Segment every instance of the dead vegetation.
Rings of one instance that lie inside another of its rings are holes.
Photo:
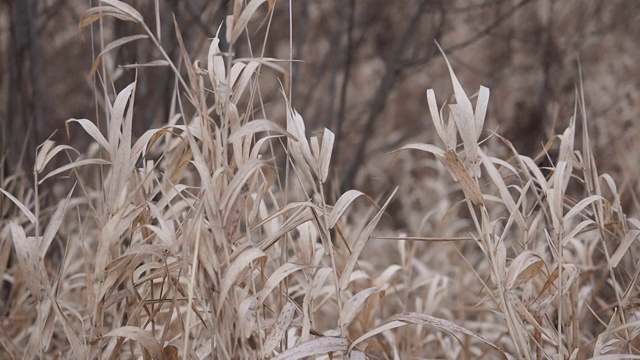
[[[573,111],[564,127],[534,154],[521,155],[511,141],[486,127],[488,106],[495,98],[484,85],[475,93],[462,86],[444,50],[439,49],[447,67],[442,69],[453,88],[453,98],[432,89],[416,96],[430,116],[437,139],[403,143],[384,156],[396,167],[389,175],[367,162],[361,165],[367,175],[385,177],[397,185],[382,193],[370,194],[338,185],[351,184],[334,171],[336,135],[326,128],[315,135],[291,101],[293,44],[286,59],[275,58],[253,43],[249,29],[271,26],[275,2],[262,0],[238,1],[204,51],[189,52],[174,20],[179,56],[172,58],[161,44],[160,26],[154,29],[137,9],[119,0],[103,0],[80,18],[81,29],[134,25],[136,32],[105,42],[91,69],[97,78],[101,121],[70,118],[65,127],[80,129],[92,142],[82,149],[48,140],[38,147],[33,169],[33,188],[21,171],[1,179],[3,217],[0,252],[1,303],[0,358],[290,359],[311,358],[385,359],[434,358],[583,359],[638,358],[638,244],[640,221],[624,209],[617,177],[598,170],[598,156],[591,141],[588,106],[582,81],[574,86]],[[161,67],[175,79],[166,123],[136,135],[138,76],[150,67]],[[122,46],[143,41],[156,46],[145,63],[114,64],[112,54]],[[131,82],[118,89],[112,79],[126,70],[134,74]],[[341,150],[356,159],[362,158],[364,150],[358,142]],[[239,47],[251,50],[251,57],[235,56]]]

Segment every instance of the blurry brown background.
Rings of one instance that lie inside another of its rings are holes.
[[[338,142],[335,156],[336,178],[345,187],[356,186],[374,191],[387,190],[394,174],[383,180],[380,176],[392,161],[383,155],[407,142],[435,142],[425,96],[426,88],[434,88],[440,105],[453,94],[443,59],[433,40],[440,42],[469,96],[482,84],[491,89],[490,107],[484,138],[494,130],[512,140],[519,151],[532,156],[551,134],[562,132],[574,110],[575,94],[579,81],[578,62],[582,70],[589,128],[602,172],[614,172],[624,192],[637,193],[638,166],[637,123],[640,110],[640,0],[585,1],[513,0],[452,1],[324,0],[320,1],[293,1],[293,58],[301,60],[293,66],[293,106],[304,116],[310,134],[326,126],[337,134]],[[63,122],[72,117],[101,121],[100,99],[94,96],[94,86],[103,80],[88,77],[93,56],[100,52],[99,26],[80,32],[77,24],[91,2],[71,0],[3,0],[0,4],[0,145],[5,177],[21,168],[30,174],[36,147],[56,131],[55,140],[68,142]],[[177,64],[180,58],[171,17],[174,13],[192,59],[206,60],[207,45],[233,4],[228,1],[190,0],[160,0],[160,24],[156,24],[153,0],[126,1],[140,11],[153,32],[159,26],[163,45]],[[134,122],[137,134],[167,122],[175,79],[166,68],[152,68],[139,71]],[[265,57],[289,58],[289,3],[278,0],[270,28],[265,21],[266,5],[252,22],[251,50],[245,41],[236,51],[237,57],[259,54],[267,31]],[[134,79],[134,71],[118,69],[117,65],[147,62],[160,58],[150,41],[142,40],[121,47],[108,62],[116,92]],[[104,23],[106,41],[143,32],[135,24],[118,21]],[[280,92],[275,87],[261,93],[267,105],[282,106]],[[71,136],[72,145],[84,148],[87,136]]]

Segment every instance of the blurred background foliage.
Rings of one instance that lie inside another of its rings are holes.
[[[264,48],[250,48],[247,41],[236,49],[236,58],[263,53],[269,57],[287,59],[293,50],[292,103],[304,117],[311,133],[326,126],[337,134],[335,182],[343,188],[357,187],[377,194],[395,182],[391,156],[380,162],[381,156],[410,141],[435,141],[424,95],[427,88],[434,88],[437,94],[452,94],[442,58],[433,41],[441,43],[465,89],[477,89],[480,83],[492,89],[487,127],[510,139],[521,153],[535,155],[550,135],[565,127],[573,111],[581,68],[592,139],[602,171],[619,175],[623,192],[637,193],[640,174],[637,165],[640,101],[640,41],[640,2],[633,0],[590,1],[586,0],[498,0],[460,1],[428,0],[325,0],[321,1],[292,1],[293,39],[289,42],[289,2],[277,0],[272,25],[267,27],[265,6],[250,25],[252,44],[264,44]],[[0,5],[0,139],[4,177],[21,169],[30,175],[36,147],[55,132],[53,139],[80,147],[87,137],[67,137],[63,122],[71,117],[101,120],[102,102],[95,89],[105,83],[115,92],[133,80],[136,75],[131,69],[118,68],[109,79],[89,76],[91,63],[102,47],[98,25],[81,33],[78,26],[82,13],[97,1],[57,0],[1,0]],[[151,28],[160,32],[162,43],[171,59],[181,59],[171,17],[175,17],[192,60],[205,61],[208,44],[234,3],[227,0],[159,0],[161,21],[157,25],[154,1],[135,0],[127,1],[142,13]],[[136,134],[168,122],[176,81],[167,68],[146,68],[138,72],[135,124]],[[145,63],[160,58],[150,41],[141,40],[123,46],[104,59],[112,70],[123,64]],[[141,33],[135,24],[119,21],[102,23],[105,37],[110,40]],[[279,83],[261,92],[268,110],[270,99],[280,100]],[[267,116],[284,123],[284,109],[275,108]],[[634,196],[624,197],[630,203],[635,201]]]

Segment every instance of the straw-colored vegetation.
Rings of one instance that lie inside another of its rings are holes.
[[[33,172],[35,186],[31,187],[20,173],[2,178],[0,197],[7,220],[1,227],[0,278],[8,279],[2,291],[8,320],[0,328],[0,358],[289,359],[311,358],[388,359],[460,358],[475,359],[613,359],[627,353],[638,359],[638,250],[639,220],[624,213],[615,177],[599,172],[590,139],[583,85],[576,83],[574,111],[565,127],[533,156],[520,155],[510,141],[484,126],[491,90],[464,88],[448,60],[445,68],[453,88],[454,98],[429,90],[414,95],[429,114],[439,139],[436,143],[404,143],[383,157],[396,163],[400,174],[409,174],[384,194],[366,194],[354,189],[340,189],[332,164],[335,136],[328,128],[314,135],[305,128],[304,110],[290,102],[290,59],[275,59],[264,53],[238,59],[233,51],[240,42],[251,48],[248,23],[269,27],[274,1],[238,1],[203,55],[189,54],[175,25],[181,53],[178,62],[163,50],[158,34],[135,8],[117,0],[104,0],[86,12],[80,22],[81,31],[100,30],[102,22],[135,23],[137,33],[105,42],[90,71],[96,76],[104,125],[90,119],[68,119],[66,127],[81,129],[92,143],[81,149],[47,140],[38,149]],[[110,53],[129,42],[153,42],[157,58],[148,63],[123,65],[140,74],[150,66],[164,67],[177,80],[172,97],[162,100],[172,105],[168,123],[135,136],[137,80],[116,90]],[[391,224],[399,207],[412,225],[399,232]],[[271,105],[280,111],[267,111],[264,99],[268,90]]]

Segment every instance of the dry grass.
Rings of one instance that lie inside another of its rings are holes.
[[[425,101],[442,145],[409,143],[390,155],[401,170],[397,189],[371,197],[355,189],[338,194],[331,163],[335,137],[329,129],[309,138],[304,119],[289,102],[291,57],[285,62],[260,54],[238,60],[233,50],[240,41],[252,49],[248,23],[270,27],[273,1],[238,1],[220,31],[228,47],[221,49],[219,36],[211,40],[206,56],[190,57],[175,26],[183,56],[176,64],[160,46],[159,36],[133,7],[116,0],[103,0],[102,6],[90,9],[81,20],[81,29],[112,21],[135,23],[141,33],[107,43],[91,69],[98,76],[106,126],[87,119],[69,119],[67,127],[81,127],[94,142],[84,150],[47,141],[40,145],[34,169],[35,187],[24,187],[26,175],[18,173],[1,180],[3,221],[0,251],[0,276],[3,280],[0,356],[4,358],[284,359],[315,358],[385,359],[442,358],[579,359],[640,358],[637,281],[640,221],[624,213],[614,177],[598,171],[588,132],[585,97],[581,83],[576,87],[574,112],[566,129],[550,140],[536,158],[520,155],[507,139],[483,129],[491,92],[485,86],[469,97],[446,61],[456,100],[443,105],[429,89]],[[164,66],[176,79],[169,123],[134,138],[136,80],[117,92],[111,80],[115,69],[108,52],[133,41],[150,41],[157,46],[157,61],[127,66],[143,73],[145,66]],[[272,121],[264,103],[265,91],[277,92],[275,77],[282,81],[278,97],[282,121]],[[401,211],[410,233],[397,232],[388,221]],[[51,169],[50,161],[66,154],[69,164]],[[413,149],[428,153],[416,158]]]

